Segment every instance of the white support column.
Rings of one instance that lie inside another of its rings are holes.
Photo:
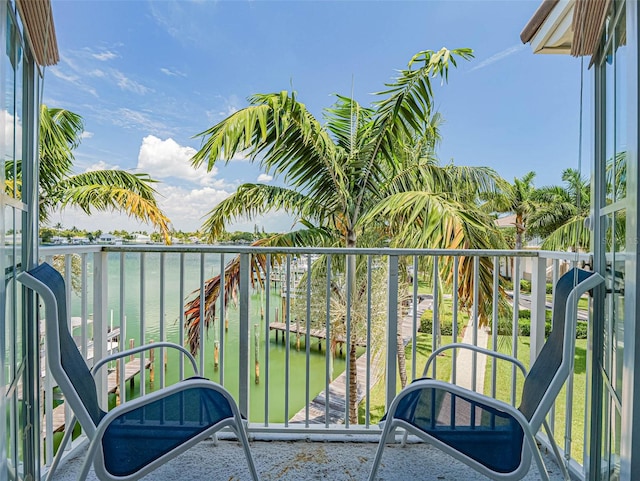
[[[386,368],[386,404],[385,408],[388,409],[396,394],[397,372],[396,366],[397,352],[398,312],[398,270],[399,260],[397,256],[389,256],[388,283],[388,302],[387,307],[388,311],[387,322],[387,332],[386,347],[387,351]]]
[[[107,333],[108,321],[107,317],[108,285],[107,253],[102,251],[94,254],[93,277],[93,360],[94,363],[107,356]],[[107,410],[107,370],[103,368],[96,380],[97,387],[100,394],[98,401],[101,405],[102,409]]]
[[[535,256],[532,260],[531,287],[530,347],[530,363],[533,364],[545,342],[546,306],[546,259]]]
[[[250,358],[250,324],[249,320],[250,290],[250,254],[244,253],[240,254],[239,307],[239,405],[240,411],[249,419],[249,390],[250,376],[249,372]]]

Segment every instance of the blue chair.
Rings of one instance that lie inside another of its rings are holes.
[[[89,447],[78,478],[84,481],[93,462],[96,475],[100,480],[132,480],[140,478],[207,437],[226,427],[233,431],[244,449],[252,479],[259,480],[250,450],[243,419],[233,398],[221,385],[197,376],[124,403],[107,412],[100,409],[94,374],[108,362],[158,347],[176,348],[188,358],[197,374],[196,361],[186,349],[176,344],[161,342],[124,351],[104,358],[96,363],[90,372],[69,331],[64,279],[51,265],[44,263],[29,271],[21,273],[17,278],[24,285],[38,294],[45,305],[45,333],[50,372],[60,388],[75,417],[66,429],[62,444],[48,473],[48,480],[54,473],[64,446],[70,438],[77,419],[89,440]]]
[[[535,438],[537,432],[544,426],[559,465],[566,479],[570,479],[545,418],[567,378],[573,370],[578,298],[605,280],[598,274],[574,268],[562,276],[556,284],[553,307],[552,330],[539,355],[528,373],[520,361],[509,356],[472,345],[457,343],[445,346],[433,352],[426,363],[423,375],[425,377],[434,358],[445,351],[452,349],[467,349],[513,363],[525,376],[520,406],[517,408],[509,404],[450,383],[431,379],[418,379],[402,390],[394,399],[381,424],[383,430],[368,481],[375,480],[385,444],[396,428],[403,428],[406,433],[413,434],[492,479],[501,480],[519,480],[528,473],[532,456],[543,480],[550,480]]]

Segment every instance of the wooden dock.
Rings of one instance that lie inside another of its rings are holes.
[[[329,393],[328,420],[329,424],[344,424],[345,414],[347,410],[346,401],[347,377],[348,373],[345,371],[329,384]],[[325,424],[327,411],[327,395],[325,389],[311,401],[309,408],[309,424]],[[357,378],[357,402],[360,403],[366,394],[366,356],[362,355],[356,360]],[[410,342],[414,335],[413,328],[413,313],[409,313],[402,318],[399,327],[402,333],[403,341],[405,346]],[[382,365],[384,361],[381,354],[377,356],[372,356],[370,368],[371,377],[370,388],[379,380],[382,374]],[[420,319],[425,310],[431,308],[433,300],[429,297],[421,299],[417,306],[418,328]],[[306,407],[297,412],[288,422],[295,423],[306,423]]]
[[[138,358],[125,363],[124,370],[124,378],[125,384],[129,381],[131,388],[133,385],[134,379],[140,372],[140,359]],[[53,432],[60,432],[64,431],[65,425],[65,402],[53,409]],[[114,370],[108,374],[107,380],[108,384],[108,393],[111,394],[116,393],[118,386],[117,372]],[[152,361],[147,357],[144,362],[145,369],[151,369]],[[43,420],[42,436],[46,437],[46,420]]]
[[[281,333],[283,342],[285,341],[285,334],[287,330],[286,323],[272,322],[269,326],[270,331],[275,331],[276,335],[276,344],[278,341],[278,333]],[[289,327],[289,332],[294,335],[300,337],[300,339],[305,339],[307,334],[306,325],[300,324],[299,326],[292,322]],[[326,329],[310,329],[309,336],[319,341],[319,349],[321,349],[323,340],[326,344]],[[342,347],[346,342],[345,337],[339,337],[334,340],[340,347],[340,352],[342,352]],[[364,347],[364,343],[361,342],[357,345]]]

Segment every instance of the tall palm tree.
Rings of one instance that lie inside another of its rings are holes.
[[[156,199],[156,191],[153,186],[156,181],[147,174],[141,173],[132,173],[121,170],[97,170],[73,175],[73,150],[79,145],[84,128],[81,116],[64,109],[52,108],[42,105],[40,112],[40,131],[39,154],[40,159],[39,178],[40,202],[39,209],[41,222],[45,223],[49,220],[51,213],[71,205],[78,207],[88,214],[95,210],[101,211],[118,210],[136,218],[143,222],[149,222],[159,229],[166,240],[170,242],[169,221],[158,205]],[[13,185],[13,164],[6,166],[7,187]],[[19,160],[15,170],[17,176],[15,184],[19,190],[21,183],[21,166]]]
[[[380,246],[388,244],[401,229],[388,223],[386,218],[372,214],[389,196],[429,188],[416,194],[424,199],[421,207],[430,209],[431,220],[438,219],[451,228],[440,231],[432,223],[424,224],[419,246],[452,248],[464,244],[474,248],[479,237],[466,237],[469,232],[461,225],[467,222],[477,224],[469,213],[476,205],[465,205],[452,196],[441,194],[454,184],[453,171],[463,178],[466,195],[495,186],[497,177],[491,170],[466,168],[463,176],[455,166],[441,167],[432,159],[420,160],[426,152],[432,154],[438,135],[439,116],[433,112],[433,94],[431,84],[433,78],[447,79],[450,65],[456,66],[457,59],[469,59],[473,55],[469,49],[449,50],[443,49],[437,52],[426,50],[417,54],[394,82],[378,94],[382,99],[365,108],[353,99],[337,95],[334,106],[325,110],[325,124],[316,119],[297,98],[294,92],[257,94],[249,99],[250,105],[198,135],[203,138],[203,146],[192,158],[194,168],[205,164],[210,171],[218,161],[229,161],[236,153],[243,152],[267,172],[282,176],[285,185],[245,184],[211,211],[203,227],[212,241],[222,235],[227,224],[237,217],[251,217],[279,209],[287,212],[299,221],[303,229],[262,239],[260,245],[283,246]],[[185,325],[192,351],[199,348],[200,297],[186,305]],[[221,279],[213,278],[205,286],[205,323],[211,324]],[[351,369],[349,387],[351,401],[356,399],[356,344],[352,338],[349,356]],[[343,284],[354,286],[362,264],[355,256],[347,256],[342,268],[352,276],[352,282]],[[237,274],[237,262],[227,268],[227,286]],[[410,222],[416,213],[402,212],[397,221]],[[351,404],[349,419],[357,423],[357,406]]]
[[[515,215],[515,229],[516,233],[515,240],[515,249],[522,249],[523,245],[523,238],[527,231],[529,215],[536,210],[536,190],[533,181],[535,177],[535,172],[531,171],[526,174],[521,178],[514,178],[514,183],[510,185],[499,193],[488,196],[484,205],[484,210],[488,212],[503,213]]]
[[[591,192],[589,179],[583,178],[578,170],[569,168],[563,171],[562,178],[565,186],[553,186],[541,188],[536,195],[538,207],[531,219],[531,230],[545,238],[541,248],[549,250],[590,250],[591,230],[587,227],[586,222],[590,215]],[[626,196],[627,170],[627,151],[619,151],[608,160],[606,166],[606,203],[614,202]],[[604,240],[608,250],[614,246],[623,246],[625,242],[624,236],[626,219],[624,215],[616,216],[610,222],[606,230]]]
[[[536,196],[537,209],[530,215],[529,226],[532,232],[544,238],[541,248],[549,250],[582,249],[580,250],[589,250],[590,234],[589,229],[585,227],[585,219],[589,216],[590,206],[590,182],[581,176],[579,170],[568,168],[563,171],[562,178],[565,186],[549,186],[538,189]]]

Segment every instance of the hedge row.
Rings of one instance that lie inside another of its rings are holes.
[[[531,281],[522,279],[520,282],[520,286],[521,292],[530,293],[531,291]],[[513,290],[513,281],[504,281],[503,287],[508,290]],[[553,294],[553,283],[546,283],[546,294]]]
[[[519,331],[518,335],[528,337],[531,331],[530,314],[530,310],[523,310],[518,312],[520,316],[518,325]],[[440,317],[440,331],[441,335],[449,336],[453,335],[453,328],[452,315],[448,313]],[[423,314],[420,320],[419,332],[428,334],[432,334],[432,319],[433,315],[431,310],[427,310]],[[512,319],[500,318],[498,321],[498,335],[512,335]],[[587,339],[587,323],[583,321],[578,321],[576,328],[576,339]],[[551,330],[551,311],[546,311],[546,318],[545,335],[549,334]],[[467,322],[460,314],[458,317],[458,332],[461,333]]]

